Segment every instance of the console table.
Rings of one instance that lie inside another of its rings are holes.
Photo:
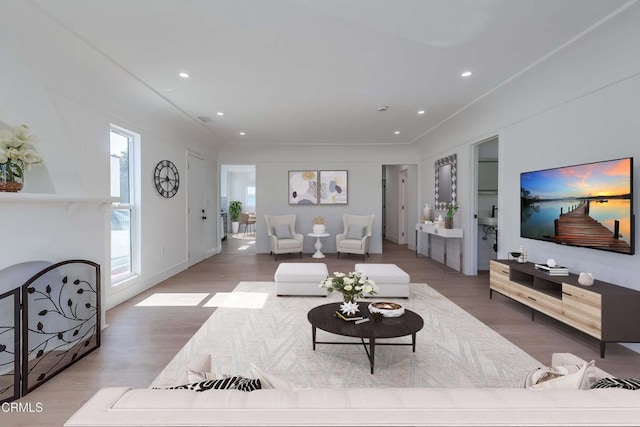
[[[427,234],[427,256],[431,259],[431,236],[434,235],[445,239],[444,248],[444,264],[447,265],[447,239],[461,239],[463,236],[463,229],[452,228],[454,229],[448,229],[430,224],[417,223],[415,228],[416,238],[416,257],[418,256],[419,246],[419,241],[418,237],[420,232]],[[463,259],[462,250],[460,250],[460,269],[462,269]]]
[[[596,280],[593,286],[585,287],[578,284],[576,273],[566,276],[552,276],[541,270],[536,269],[534,263],[519,263],[516,261],[490,260],[490,300],[495,291],[532,309],[532,322],[536,311],[543,313],[600,340],[600,356],[604,359],[606,342],[640,342],[640,292],[632,289]]]

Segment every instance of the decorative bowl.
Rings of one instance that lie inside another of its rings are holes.
[[[401,316],[406,312],[403,306],[397,303],[389,302],[375,302],[370,304],[369,304],[368,308],[371,313],[379,313],[386,317],[397,317]]]

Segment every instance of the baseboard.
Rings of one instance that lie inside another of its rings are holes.
[[[124,284],[111,288],[109,294],[105,300],[106,310],[108,310],[128,300],[154,286],[167,279],[188,268],[188,264],[187,261],[183,261],[161,272],[145,278],[138,277],[131,280],[129,284]]]

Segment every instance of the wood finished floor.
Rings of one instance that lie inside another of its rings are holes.
[[[0,413],[0,426],[60,426],[85,402],[103,386],[147,387],[211,314],[215,309],[201,306],[209,297],[196,307],[141,307],[135,305],[155,293],[205,293],[211,296],[217,292],[229,292],[241,281],[272,281],[278,263],[267,254],[255,254],[248,241],[231,238],[223,242],[223,253],[212,257],[181,273],[107,312],[108,327],[102,333],[102,347],[17,402],[34,404],[40,401],[44,407],[41,413]],[[491,301],[488,297],[488,272],[472,277],[466,276],[422,256],[416,258],[415,253],[385,240],[383,254],[372,254],[366,262],[394,263],[410,274],[412,283],[426,283],[544,364],[549,364],[552,352],[571,352],[587,360],[596,360],[596,365],[619,377],[640,377],[640,355],[618,344],[608,344],[606,358],[600,360],[598,341],[541,314],[532,323],[530,310],[496,293]],[[281,256],[279,262],[325,262],[330,271],[351,271],[355,263],[361,262],[361,257],[344,256],[339,259],[333,254],[322,260],[315,260],[305,253],[304,258]]]

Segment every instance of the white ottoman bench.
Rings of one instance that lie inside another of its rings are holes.
[[[395,264],[387,264],[364,263],[355,265],[355,271],[362,273],[377,284],[379,291],[372,297],[396,297],[409,298],[410,294],[410,276]]]
[[[322,263],[281,263],[278,267],[274,275],[275,283],[275,291],[277,296],[284,295],[323,296],[327,296],[328,293],[326,289],[320,287],[320,283],[328,277],[328,270],[326,264]]]

